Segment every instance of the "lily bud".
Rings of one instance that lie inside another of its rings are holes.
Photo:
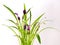
[[[27,28],[27,30],[30,30],[30,25],[28,25]]]
[[[14,13],[17,15],[18,17],[18,13]]]
[[[26,25],[24,25],[24,31],[26,29]]]
[[[28,30],[27,34],[30,34],[30,25],[27,26],[27,32]]]
[[[20,20],[20,17],[18,15],[18,20]]]
[[[14,13],[17,15],[18,20],[20,20],[20,16],[19,18],[18,13]]]
[[[23,14],[26,14],[26,10],[23,10]]]

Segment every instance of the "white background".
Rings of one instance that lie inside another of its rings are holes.
[[[49,26],[57,28],[56,30],[54,29],[48,29],[40,33],[41,38],[42,42],[42,44],[41,45],[60,45],[60,0],[0,0],[0,45],[18,45],[18,42],[16,37],[15,37],[13,32],[7,28],[1,25],[4,24],[9,24],[10,26],[10,23],[6,20],[9,19],[13,19],[13,18],[9,12],[2,6],[4,4],[8,6],[12,9],[13,9],[13,11],[18,13],[21,18],[22,16],[23,12],[22,14],[23,8],[23,4],[25,3],[27,7],[27,9],[31,8],[33,9],[31,9],[32,11],[33,16],[32,20],[36,19],[39,15],[45,12],[45,16],[44,14],[43,19],[44,20],[46,16],[46,20],[47,19],[52,21],[47,22],[47,26]],[[34,45],[40,45],[37,40],[35,38]],[[46,27],[44,25],[41,27]]]

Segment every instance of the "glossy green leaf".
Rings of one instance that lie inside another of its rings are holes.
[[[36,34],[36,36],[40,44],[41,44],[41,39],[39,35],[40,34]]]

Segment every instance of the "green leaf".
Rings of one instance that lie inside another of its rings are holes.
[[[34,32],[34,35],[36,35],[37,31],[39,30],[40,27],[40,24],[38,23],[35,26],[33,26],[35,28],[31,31],[31,35],[33,35]],[[33,37],[31,36],[31,37]]]
[[[18,30],[18,28],[14,26],[9,26],[13,28],[14,28]]]
[[[32,15],[30,10],[30,12],[30,24],[31,22]]]
[[[30,34],[28,37],[30,38],[28,40],[32,42],[32,41],[34,38],[36,34],[32,33],[34,34]]]
[[[26,10],[26,5],[24,3],[24,10]]]
[[[34,28],[39,21],[40,18],[41,20],[41,18],[44,14],[45,13],[42,14],[32,23],[31,28],[32,26],[31,32],[33,32]]]
[[[26,23],[27,19],[27,14],[25,14],[24,16],[24,20]]]
[[[9,21],[16,25],[16,24],[13,20],[9,19],[7,20]]]
[[[27,21],[29,21],[30,17],[29,18],[28,16]]]
[[[13,31],[16,36],[18,34],[9,26],[4,24],[3,25],[9,28],[10,29],[11,29],[12,33]]]
[[[39,33],[45,30],[46,29],[57,29],[52,27],[51,27],[47,27],[42,29],[39,31]]]
[[[20,35],[13,35],[19,38],[21,38]]]
[[[40,44],[41,44],[41,39],[39,35],[40,34],[36,34],[36,36]]]
[[[34,29],[38,22],[37,22],[32,26],[31,31],[32,34],[34,30]]]
[[[8,9],[15,18],[17,21],[17,18],[15,14],[10,8],[5,5],[2,5],[7,9]]]
[[[22,22],[26,24],[27,26],[28,24],[29,23],[25,23],[27,22],[23,20]],[[27,19],[27,21],[28,21],[28,20]]]
[[[31,16],[32,16],[31,12],[31,8],[29,9],[28,10],[26,14],[29,12],[30,12],[30,17],[28,19],[27,17],[27,22],[30,18],[30,22],[31,24]]]
[[[27,13],[31,10],[31,9],[32,8],[28,9]]]
[[[22,30],[21,31],[22,28],[20,23],[22,22],[18,22],[18,25],[12,20],[9,19],[9,21],[15,24],[16,26],[17,27],[13,26],[9,26],[14,28],[17,29],[21,34]]]
[[[30,24],[31,22],[32,14],[30,10],[28,11],[30,11],[30,15],[28,19],[27,18],[27,22],[30,18]]]
[[[40,15],[32,24],[33,25],[41,19],[41,18],[44,14],[44,13]]]
[[[35,27],[33,32],[36,33],[38,32],[36,31],[38,31],[40,27],[40,23],[38,23]]]

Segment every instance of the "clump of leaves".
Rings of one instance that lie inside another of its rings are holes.
[[[36,32],[40,31],[40,32],[47,28],[44,28],[43,30],[39,30],[40,27],[40,22],[39,22],[42,17],[44,15],[44,13],[40,15],[37,19],[35,19],[35,21],[33,21],[33,23],[31,23],[31,20],[32,20],[32,13],[31,13],[31,8],[30,9],[28,9],[28,11],[26,11],[26,5],[24,4],[23,16],[22,16],[22,22],[19,16],[18,13],[13,12],[13,10],[8,7],[9,6],[3,5],[6,9],[8,9],[12,15],[15,18],[16,21],[9,19],[9,21],[16,25],[15,26],[12,25],[12,26],[4,25],[6,26],[14,32],[15,36],[17,36],[17,38],[19,39],[20,42],[21,42],[21,45],[31,45],[32,42],[32,43],[34,38],[36,37],[39,43],[41,44],[41,39],[39,33]],[[30,17],[28,19],[27,14],[29,13],[30,14]],[[17,33],[16,30],[19,32]],[[29,21],[29,24],[28,21]],[[16,28],[14,29],[14,28]],[[15,29],[17,29],[15,30]],[[47,27],[48,28],[48,27]]]

